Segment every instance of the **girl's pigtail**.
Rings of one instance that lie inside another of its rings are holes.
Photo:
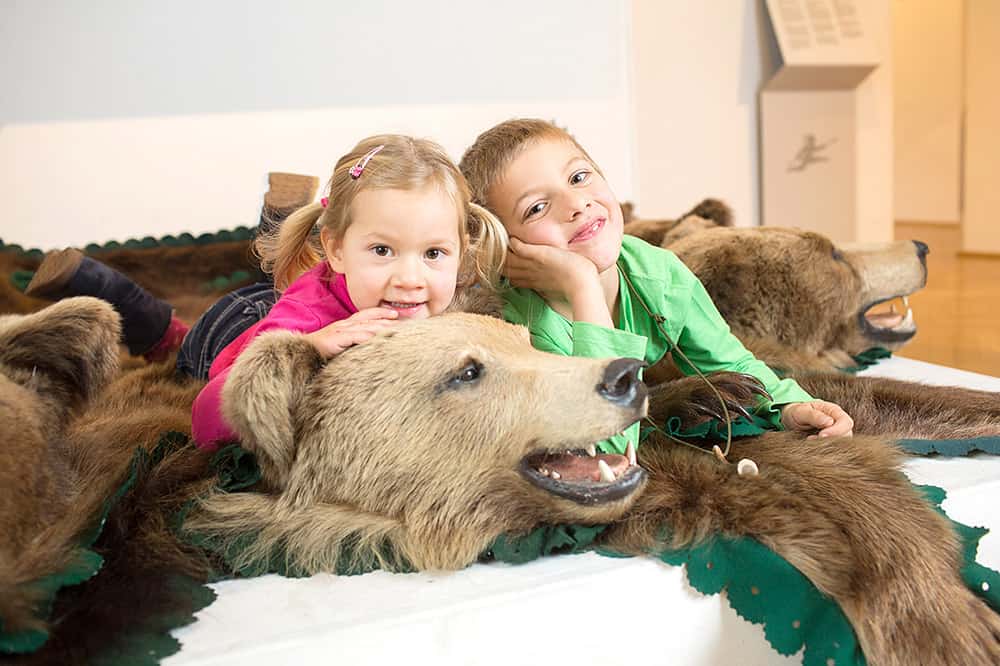
[[[469,253],[474,271],[474,282],[494,290],[498,289],[501,273],[508,249],[509,242],[507,232],[498,218],[485,208],[470,202],[469,207]]]
[[[324,258],[319,238],[312,232],[324,211],[323,204],[316,202],[298,209],[282,222],[277,234],[259,237],[254,244],[256,254],[260,257],[262,270],[273,276],[275,287],[278,291],[283,291],[299,276],[312,268]]]

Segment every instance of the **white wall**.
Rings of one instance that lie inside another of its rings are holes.
[[[759,223],[758,92],[762,83],[775,72],[779,57],[764,14],[762,0],[710,0],[702,2],[647,0],[633,0],[631,49],[634,69],[633,82],[636,137],[637,213],[646,218],[679,216],[707,195],[723,199],[732,206],[738,225]]]
[[[895,64],[892,52],[892,14],[890,0],[860,0],[856,5],[870,33],[880,64],[858,87],[855,93],[857,191],[855,228],[852,238],[855,242],[874,243],[893,241],[895,235],[894,190],[894,158],[893,75]]]
[[[894,150],[895,215],[898,220],[958,223],[961,216],[961,153],[963,98],[964,0],[892,0],[892,12],[895,145]]]
[[[154,3],[125,0],[6,0],[0,7],[0,172],[0,200],[5,202],[0,239],[41,248],[167,233],[212,231],[255,223],[269,170],[328,175],[336,158],[364,136],[377,132],[404,132],[438,139],[455,158],[484,128],[511,116],[542,116],[568,126],[599,161],[623,200],[632,197],[631,109],[628,95],[627,0],[475,1],[456,3],[444,0],[339,2],[295,0],[278,4],[262,0]]]
[[[167,233],[212,231],[255,223],[268,171],[311,173],[325,179],[336,158],[364,135],[388,130],[438,139],[455,158],[484,128],[511,116],[542,116],[568,126],[601,164],[621,200],[634,200],[642,217],[669,217],[683,212],[708,195],[722,198],[732,206],[741,225],[759,221],[758,91],[779,60],[761,0],[572,0],[451,3],[445,0],[340,2],[297,0],[275,4],[263,0],[155,3],[126,0],[3,0],[0,15],[0,198],[5,204],[0,230],[3,241],[44,248]],[[884,127],[875,127],[876,150],[883,150]]]
[[[998,173],[998,156],[1000,152],[1000,3],[995,0],[966,0],[966,137],[964,195],[965,208],[962,226],[962,251],[1000,255],[1000,224],[997,219],[1000,208],[1000,191]]]

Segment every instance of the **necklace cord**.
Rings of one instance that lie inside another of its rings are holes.
[[[646,421],[658,432],[674,442],[697,450],[701,452],[714,455],[722,461],[728,463],[727,457],[730,451],[732,440],[732,423],[729,411],[724,400],[716,387],[708,379],[687,357],[666,332],[663,325],[666,319],[662,315],[653,313],[645,301],[635,288],[624,269],[619,265],[620,272],[626,283],[631,293],[654,322],[661,334],[670,346],[669,351],[677,353],[708,386],[719,402],[726,426],[726,442],[724,450],[720,450],[717,444],[712,450],[708,450],[680,439],[667,432],[662,428],[649,416],[645,417]]]

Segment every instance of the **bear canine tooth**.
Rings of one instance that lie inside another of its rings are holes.
[[[591,457],[595,457],[596,455],[596,445],[593,443],[591,443],[587,445],[586,450],[589,456]]]
[[[739,476],[757,476],[759,472],[757,465],[752,459],[741,459],[737,465],[737,471]]]
[[[598,466],[600,473],[600,479],[604,482],[612,482],[616,481],[614,473],[605,461],[599,458],[598,462]]]
[[[637,460],[635,448],[631,440],[629,440],[626,449],[625,454],[629,462],[629,466],[633,466],[637,464]]]
[[[904,320],[895,326],[892,330],[898,330],[907,329],[913,326],[914,322],[913,316],[911,308],[907,308],[906,314]]]

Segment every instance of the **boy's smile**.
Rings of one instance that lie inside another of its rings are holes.
[[[544,138],[527,145],[508,166],[502,178],[489,192],[489,208],[496,212],[511,236],[527,243],[551,246],[570,251],[590,259],[601,273],[614,266],[620,252],[624,223],[619,203],[605,180],[594,166],[572,142],[555,138]]]
[[[603,217],[599,217],[594,222],[585,221],[578,227],[579,231],[570,239],[569,244],[585,242],[597,236],[606,226],[607,218]]]

